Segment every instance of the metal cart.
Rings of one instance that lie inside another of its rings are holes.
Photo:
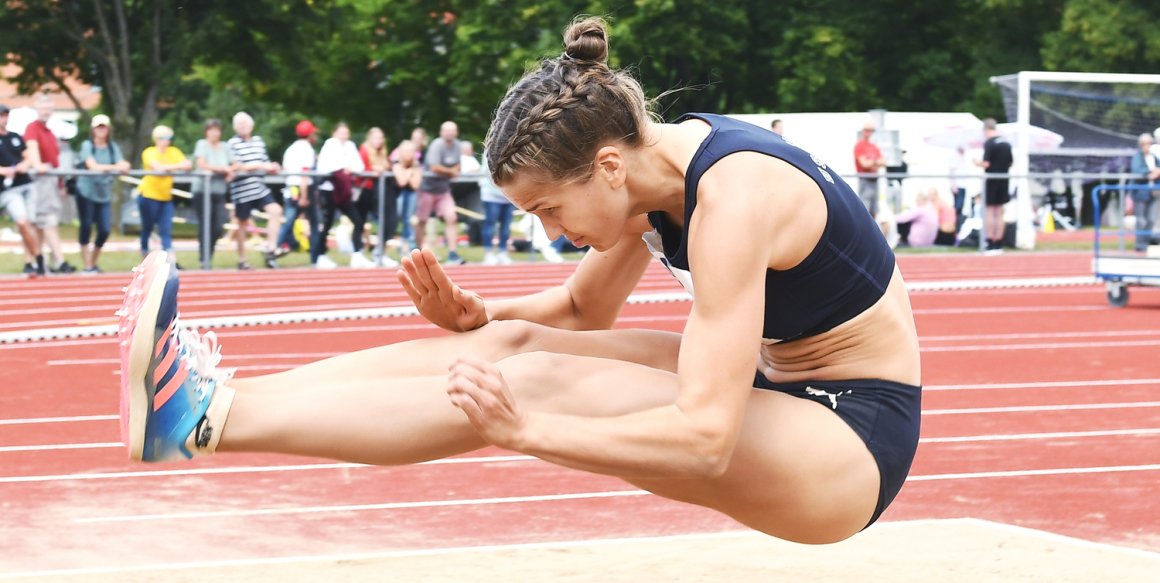
[[[1106,245],[1101,242],[1101,195],[1108,192],[1118,192],[1122,198],[1126,198],[1132,191],[1149,190],[1160,190],[1156,185],[1105,184],[1095,187],[1092,192],[1095,232],[1093,270],[1096,278],[1107,285],[1107,300],[1113,307],[1124,307],[1129,301],[1128,285],[1160,286],[1160,246],[1152,245],[1147,253],[1134,250],[1135,237],[1152,237],[1153,230],[1142,231],[1137,229],[1128,232],[1121,221],[1118,245]]]

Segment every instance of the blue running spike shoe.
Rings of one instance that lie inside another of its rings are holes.
[[[158,251],[148,255],[134,271],[133,279],[128,287],[120,317],[119,333],[121,364],[121,429],[123,442],[128,446],[130,459],[148,462],[187,459],[198,453],[212,452],[221,433],[214,435],[214,429],[207,419],[207,412],[217,391],[217,410],[227,411],[234,393],[221,384],[232,377],[232,370],[219,370],[217,366],[221,358],[215,335],[210,332],[203,336],[192,330],[179,329],[177,306],[179,283],[177,269],[166,253]]]

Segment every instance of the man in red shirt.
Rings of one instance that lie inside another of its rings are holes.
[[[861,131],[861,136],[854,149],[855,166],[859,175],[858,184],[858,193],[866,207],[873,217],[877,218],[879,193],[878,192],[878,177],[869,175],[876,175],[879,169],[886,166],[886,161],[878,147],[871,140],[876,130],[874,123],[867,121]]]
[[[35,178],[33,195],[35,211],[33,221],[38,231],[40,241],[48,243],[54,259],[52,271],[60,273],[71,273],[76,269],[64,259],[58,228],[62,211],[62,197],[59,177],[42,175],[43,173],[59,167],[60,149],[58,139],[46,125],[54,111],[52,98],[43,94],[37,98],[35,106],[38,114],[38,119],[29,124],[24,133],[24,139],[30,154],[33,171],[41,175]],[[44,273],[44,257],[38,253],[35,258],[29,257],[25,259],[30,262],[35,259],[37,272]]]

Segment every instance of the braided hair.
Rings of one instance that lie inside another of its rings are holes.
[[[606,23],[600,18],[589,17],[575,20],[564,33],[565,52],[559,57],[544,59],[537,70],[528,73],[510,89],[498,107],[485,141],[485,153],[492,178],[498,185],[507,182],[521,169],[534,171],[551,180],[585,180],[591,176],[596,149],[613,141],[630,148],[643,145],[643,130],[649,118],[648,105],[640,84],[627,72],[608,68],[608,37]]]

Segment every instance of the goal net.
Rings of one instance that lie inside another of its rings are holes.
[[[1050,148],[1036,148],[1034,140],[1028,139],[1015,144],[1013,174],[1104,174],[1113,179],[1127,172],[1140,134],[1152,133],[1160,127],[1160,75],[1024,71],[990,79],[1001,90],[1008,121],[1027,126],[1026,132],[1046,130],[1062,136],[1062,142]],[[1031,197],[1041,195],[1050,189],[1050,178],[1032,178],[1012,181],[1016,189],[1018,238],[1028,239],[1021,247],[1034,246],[1034,232]]]

